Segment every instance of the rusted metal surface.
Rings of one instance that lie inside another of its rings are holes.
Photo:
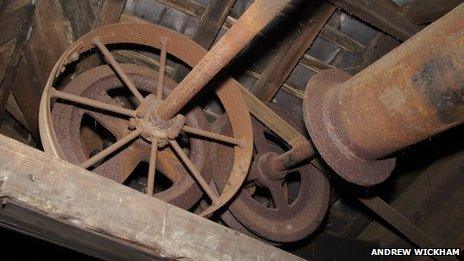
[[[224,74],[224,80],[214,89],[228,116],[233,130],[231,138],[209,132],[208,127],[202,124],[196,124],[198,118],[189,116],[191,105],[181,112],[185,115],[177,114],[167,120],[157,117],[157,109],[165,103],[157,97],[162,95],[148,94],[145,98],[141,94],[142,90],[149,93],[157,89],[165,89],[163,97],[167,97],[173,88],[171,79],[166,78],[163,88],[155,88],[158,73],[139,66],[129,65],[119,65],[108,51],[106,45],[120,43],[140,45],[161,50],[163,56],[169,53],[193,68],[207,52],[189,39],[175,32],[152,25],[136,23],[124,23],[97,28],[80,39],[63,54],[52,71],[42,98],[40,115],[42,140],[46,151],[77,164],[81,164],[85,167],[91,166],[96,172],[122,182],[126,179],[130,169],[134,167],[134,163],[141,160],[149,160],[151,143],[157,140],[159,150],[157,159],[150,161],[152,165],[156,164],[158,170],[169,169],[168,173],[173,173],[172,179],[188,176],[192,180],[197,181],[192,186],[197,188],[201,187],[211,198],[213,204],[201,214],[208,215],[223,206],[239,189],[245,178],[250,164],[252,149],[252,136],[251,123],[246,106],[241,96],[238,83]],[[67,122],[75,125],[66,125],[61,118],[50,115],[51,107],[53,115],[56,108],[65,104],[72,108],[85,106],[87,113],[105,118],[101,123],[116,136],[116,142],[93,156],[89,155],[83,158],[81,150],[73,150],[76,146],[63,146],[62,141],[70,141],[79,142],[79,114],[71,113]],[[229,142],[234,154],[234,162],[226,188],[219,197],[213,197],[206,185],[209,181],[208,177],[204,177],[205,165],[210,164],[208,156],[203,153],[207,149],[197,151],[193,143],[194,139]],[[66,65],[75,61],[82,53],[97,47],[103,53],[105,59],[112,67],[104,66],[89,70],[78,76],[69,83],[77,88],[90,87],[78,93],[69,93],[98,101],[94,103],[68,95],[60,95],[61,100],[70,100],[73,104],[56,102],[53,108],[50,99],[58,93],[52,88],[55,79],[66,70]],[[132,110],[116,110],[117,114],[125,114],[128,119],[107,112],[115,109],[110,105],[120,105],[110,98],[106,87],[128,87],[137,100],[134,108],[135,118]],[[165,200],[175,204],[186,206],[183,201],[195,202],[196,194],[188,191],[185,188],[178,193],[171,193],[173,198]],[[190,142],[190,148],[186,152],[178,147],[175,140],[182,133],[187,135]],[[55,129],[60,126],[63,132],[74,133],[70,140]],[[94,70],[106,70],[107,76],[101,77]],[[64,150],[69,154],[77,153],[73,159],[67,159]],[[137,146],[141,142],[146,149],[144,154]],[[182,176],[181,168],[189,174]],[[102,106],[97,102],[103,102],[108,105]],[[156,193],[160,199],[162,193]],[[148,167],[153,170],[153,166]]]
[[[464,5],[461,5],[442,19],[431,25],[375,63],[352,78],[347,74],[336,70],[325,71],[312,78],[308,84],[304,105],[305,120],[312,139],[320,153],[327,162],[336,172],[349,181],[362,185],[372,185],[383,181],[388,177],[395,164],[395,159],[386,157],[399,150],[464,122],[464,33]]]
[[[157,113],[159,117],[166,120],[172,118],[182,108],[216,75],[271,21],[280,13],[291,0],[257,0],[252,4],[234,25],[211,49],[182,81],[176,89],[165,100],[162,106],[158,108]]]
[[[220,216],[229,226],[237,230],[274,243],[282,243],[296,241],[308,236],[318,227],[324,216],[328,205],[330,188],[328,179],[325,174],[320,171],[308,162],[291,166],[287,166],[287,170],[282,171],[274,168],[274,160],[281,155],[286,155],[281,158],[287,158],[288,153],[280,154],[290,146],[282,141],[266,127],[255,119],[253,124],[256,154],[249,174],[243,188],[229,205],[229,209]],[[227,180],[227,174],[231,162],[213,165],[213,179],[215,187],[221,190]],[[273,110],[281,117],[286,119],[292,127],[303,133],[305,132],[304,124],[295,120],[288,113],[272,105]],[[218,144],[212,151],[212,159],[214,163],[221,159],[229,159],[232,152],[230,148]],[[224,116],[215,122],[213,129],[217,132],[225,134],[230,133],[230,129]],[[308,160],[308,154],[304,159]]]
[[[314,150],[312,144],[307,140],[302,140],[293,145],[292,149],[284,153],[273,158],[271,163],[273,168],[280,171],[284,171],[292,168],[302,162],[314,156]]]
[[[85,168],[89,167],[88,163],[84,162],[90,152],[85,150],[87,144],[79,138],[83,118],[85,114],[89,115],[113,134],[117,140],[122,140],[130,132],[128,120],[111,114],[109,115],[102,112],[96,112],[84,107],[71,106],[65,103],[56,102],[52,110],[52,115],[55,131],[59,145],[59,149],[63,152],[65,159],[73,163],[78,164]],[[155,194],[156,197],[183,208],[189,208],[198,201],[202,194],[200,189],[195,183],[186,170],[170,149],[165,149],[158,154],[158,170],[173,182],[172,186]],[[72,81],[62,92],[68,94],[73,94],[78,97],[100,102],[104,104],[110,104],[115,107],[123,109],[117,102],[108,96],[108,92],[120,89],[123,84],[114,73],[109,66],[101,66],[85,72]],[[122,184],[134,170],[140,162],[149,159],[150,151],[150,145],[144,140],[139,139],[131,144],[108,160],[93,169],[96,173],[114,180]],[[150,92],[154,91],[157,80],[157,75],[156,71],[135,65],[121,65],[122,69],[129,75],[132,81],[143,91]],[[208,157],[208,145],[200,139],[190,139],[190,147],[192,154],[192,160],[204,175],[205,179],[209,180],[210,176],[209,170],[206,168],[204,159]],[[208,128],[203,114],[200,109],[196,108],[186,115],[190,125],[200,128]],[[166,79],[166,94],[177,85],[170,79]]]

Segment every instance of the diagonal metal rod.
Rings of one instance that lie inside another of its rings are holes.
[[[165,72],[166,66],[167,46],[167,40],[162,38],[161,43],[161,50],[160,59],[159,72],[157,89],[156,96],[158,99],[162,99],[164,86]]]
[[[90,99],[61,91],[56,90],[55,88],[50,88],[50,98],[59,98],[65,100],[71,101],[76,103],[103,110],[131,117],[136,117],[136,111],[117,106]]]
[[[222,135],[204,130],[188,126],[184,126],[182,129],[183,132],[193,134],[199,136],[204,137],[215,140],[239,146],[241,146],[241,145],[240,141],[234,138]]]
[[[119,149],[131,141],[136,138],[141,134],[143,130],[141,128],[130,133],[121,139],[97,154],[92,157],[79,165],[81,167],[86,169],[98,162],[102,160],[106,157]]]
[[[115,71],[132,93],[138,101],[141,104],[144,99],[144,98],[138,90],[135,85],[132,81],[127,75],[103,43],[99,37],[97,37],[91,42],[101,51],[106,62],[110,64]]]
[[[211,189],[207,183],[203,178],[200,173],[187,156],[179,145],[175,140],[169,140],[169,143],[174,150],[178,156],[188,169],[200,186],[206,193],[213,202],[218,198],[214,192]]]
[[[171,93],[157,109],[156,113],[161,119],[168,120],[178,113],[195,95],[242,50],[246,47],[251,40],[270,22],[278,15],[291,0],[256,0],[232,27],[214,46]]]
[[[153,138],[151,142],[151,147],[149,165],[148,175],[147,182],[147,192],[146,192],[149,196],[153,196],[155,183],[156,168],[156,164],[158,147],[158,140],[157,138]]]

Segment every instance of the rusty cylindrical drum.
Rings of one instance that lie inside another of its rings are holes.
[[[304,115],[306,124],[312,139],[322,157],[341,176],[351,182],[361,185],[373,185],[384,181],[390,174],[395,164],[395,158],[388,158],[392,153],[425,139],[459,124],[464,121],[464,4],[462,4],[441,19],[426,28],[378,61],[353,77],[339,70],[327,70],[315,76],[309,81],[304,102]]]

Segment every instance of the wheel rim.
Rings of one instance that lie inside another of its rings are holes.
[[[311,234],[320,224],[325,214],[328,205],[330,190],[329,182],[326,175],[310,164],[306,163],[297,166],[290,170],[286,171],[285,180],[272,180],[261,178],[259,174],[252,169],[245,182],[244,187],[230,203],[228,209],[232,215],[228,215],[223,219],[229,226],[240,231],[246,228],[250,232],[262,239],[275,243],[285,243],[300,240]],[[253,123],[256,150],[255,165],[258,157],[267,153],[280,153],[289,148],[282,148],[284,144],[264,126],[254,118]],[[305,133],[304,124],[295,120],[289,114],[275,106],[270,106],[273,110],[301,133]],[[219,187],[223,186],[228,165],[215,166],[213,168],[213,181]],[[212,149],[212,154],[220,158],[227,158],[231,151],[222,145]],[[218,132],[229,133],[226,121],[222,120],[215,123],[213,129]],[[299,176],[299,186],[290,190],[284,185],[290,186],[289,178]],[[276,140],[270,139],[264,136],[266,132],[273,136]],[[291,196],[296,197],[291,201],[287,198]],[[231,219],[233,216],[236,220]]]
[[[189,39],[175,32],[154,25],[134,23],[125,23],[102,27],[87,34],[77,41],[63,54],[55,65],[47,82],[42,98],[39,116],[41,137],[45,151],[64,159],[63,153],[56,142],[56,135],[51,122],[50,107],[50,99],[53,95],[53,85],[55,78],[59,77],[63,67],[72,61],[75,56],[94,48],[93,41],[98,37],[105,44],[128,43],[146,46],[157,49],[161,49],[161,42],[167,38],[169,42],[169,54],[178,58],[193,68],[207,52]],[[234,146],[234,164],[226,188],[219,198],[215,199],[214,203],[200,215],[208,215],[220,208],[238,191],[247,173],[251,158],[252,148],[252,135],[251,124],[246,106],[241,96],[238,83],[227,75],[215,91],[229,117],[232,127],[233,138],[241,141],[241,146]]]

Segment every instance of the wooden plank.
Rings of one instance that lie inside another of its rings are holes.
[[[445,247],[463,247],[462,229],[456,229],[464,227],[464,208],[458,206],[464,206],[464,153],[463,151],[446,156],[435,162],[429,167],[404,191],[391,203],[392,207],[401,213],[410,221],[421,229],[431,237],[433,241],[437,242]],[[385,245],[391,245],[408,248],[413,246],[389,228],[380,222],[373,222],[362,232],[359,238],[365,240],[376,240]]]
[[[55,158],[0,135],[0,197],[3,203],[0,209],[0,221],[10,226],[54,242],[98,257],[110,259],[140,259],[156,258],[206,260],[301,260],[295,256],[200,217],[169,204],[90,172],[64,161]],[[135,255],[128,258],[129,253]]]
[[[93,29],[110,24],[119,22],[122,13],[127,0],[105,0],[100,4],[95,13],[96,13],[95,18],[89,4],[87,1],[85,1],[88,6],[86,16],[87,18],[85,24],[87,24],[86,29],[83,33],[86,33]],[[98,54],[94,53],[87,57],[77,65],[75,74],[77,75],[100,64],[101,62],[101,58]],[[80,37],[82,35],[76,35],[76,32],[74,32],[76,36]],[[73,6],[68,3],[68,5]],[[66,1],[68,0],[61,0]]]
[[[196,18],[201,19],[206,10],[206,7],[195,1],[191,0],[156,0],[161,3],[162,3],[167,6],[175,9],[179,11],[183,12]],[[227,16],[226,19],[224,26],[226,29],[230,29],[232,25],[236,22],[236,19],[230,16]]]
[[[395,48],[400,45],[400,42],[390,36],[385,34],[382,32],[377,32],[366,48],[358,61],[358,68],[355,70],[354,74],[361,71],[376,61]]]
[[[324,28],[321,32],[321,37],[335,44],[340,47],[344,50],[352,54],[356,55],[363,51],[365,47],[362,44],[355,40],[350,37],[339,30],[331,26],[328,25],[324,27]]]
[[[312,9],[311,15],[306,14],[306,21],[290,35],[286,42],[282,45],[263,71],[260,78],[255,83],[250,90],[256,97],[265,102],[270,102],[280,89],[280,88],[287,79],[306,51],[310,47],[322,28],[335,10],[335,6],[328,4],[323,4],[316,9]]]
[[[464,2],[463,0],[415,0],[413,1],[409,1],[401,6],[401,11],[412,23],[417,24],[423,24],[435,21],[436,20],[444,15],[460,4]]]
[[[211,0],[204,11],[201,17],[197,30],[194,35],[192,39],[204,48],[209,50],[221,28],[236,0]],[[178,65],[175,71],[173,78],[176,81],[180,82],[189,72],[188,68],[182,65]]]
[[[303,66],[317,73],[328,69],[336,69],[336,67],[324,62],[317,59],[308,54],[305,54],[299,63]]]
[[[15,38],[18,33],[21,29],[24,20],[27,19],[28,15],[28,9],[27,7],[23,7],[11,14],[1,18],[0,21],[1,28],[0,29],[0,45],[2,45],[14,38]]]
[[[271,110],[261,101],[246,89],[243,87],[241,87],[242,95],[244,99],[250,113],[291,146],[303,140],[307,139],[295,129],[289,125],[286,121],[281,118]]]
[[[4,115],[6,108],[7,102],[10,97],[17,74],[24,47],[28,38],[28,34],[31,29],[31,24],[33,13],[35,9],[35,5],[31,5],[24,7],[26,16],[20,21],[20,29],[16,37],[14,51],[13,49],[12,55],[9,60],[9,63],[4,76],[0,82],[0,125],[2,124]]]
[[[373,211],[379,216],[408,238],[417,246],[421,248],[441,248],[444,246],[441,246],[432,239],[419,228],[395,209],[378,197],[371,198],[365,198],[367,199],[359,198],[359,199],[363,204]]]
[[[0,9],[0,20],[3,18],[8,16],[20,9],[30,4],[32,0],[5,0],[1,2]]]
[[[381,30],[400,40],[404,41],[408,39],[413,35],[419,31],[419,28],[413,24],[401,14],[398,5],[391,0],[329,0],[333,3],[339,6],[350,14],[351,14]]]
[[[156,60],[148,57],[144,55],[133,52],[125,51],[115,51],[114,54],[117,60],[121,62],[129,63],[134,62],[146,65],[152,68],[158,68],[159,62]],[[294,86],[284,83],[282,90],[303,100],[304,95],[304,91],[300,90]],[[121,16],[120,22],[135,22],[152,23],[149,21],[135,16],[123,14]],[[256,79],[260,78],[261,73],[256,71],[251,70],[247,70],[246,73],[249,76]],[[172,79],[175,68],[168,65],[166,67],[166,72]],[[318,61],[322,64],[326,64],[325,63]],[[310,57],[306,59],[311,59]]]
[[[26,45],[24,49],[24,53],[19,66],[17,78],[14,85],[13,90],[14,95],[27,121],[29,129],[36,139],[39,140],[38,121],[38,111],[41,95],[50,71],[59,57],[71,44],[74,40],[69,22],[65,19],[60,5],[58,0],[49,0],[47,1],[37,1],[32,24],[32,28]]]
[[[203,47],[208,50],[213,43],[220,29],[227,17],[231,9],[237,0],[210,0],[208,4],[201,17],[198,28],[193,38],[193,40],[199,44]]]
[[[203,14],[205,10],[205,7],[193,0],[156,0],[159,2],[164,4],[177,10],[185,13],[197,18],[200,18]]]
[[[91,6],[89,1],[77,1],[59,0],[61,8],[63,11],[63,16],[69,21],[71,26],[74,39],[78,39],[79,38],[91,30],[93,23],[94,19]]]
[[[16,38],[11,39],[11,40],[0,46],[0,82],[2,82],[5,74],[10,63],[10,59],[15,47],[16,39]]]
[[[93,29],[98,27],[107,25],[118,22],[123,11],[124,7],[126,3],[126,0],[105,0],[101,6],[101,10],[97,10],[97,15],[95,19],[94,25]]]

